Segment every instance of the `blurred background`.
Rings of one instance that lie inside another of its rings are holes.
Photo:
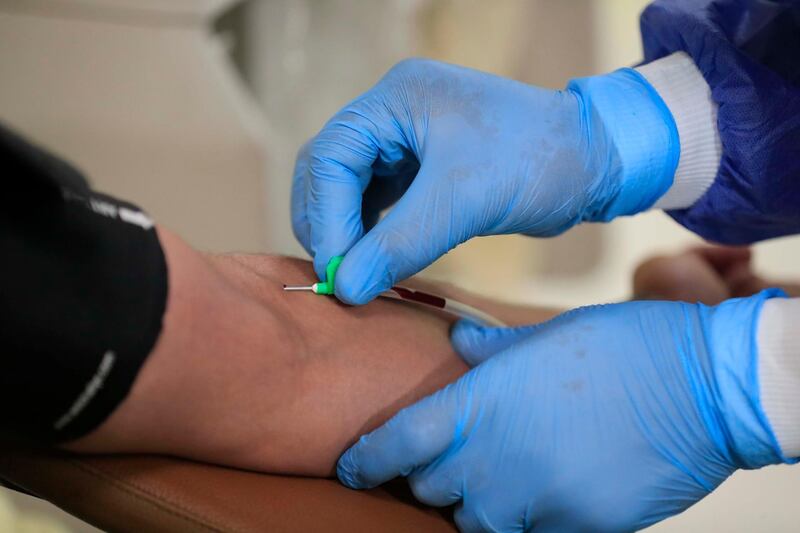
[[[642,58],[637,16],[648,2],[641,0],[0,0],[0,120],[74,162],[89,175],[96,189],[135,202],[198,248],[215,251],[253,251],[305,255],[291,234],[288,199],[295,152],[339,107],[371,86],[395,61],[416,54],[473,67],[545,87],[560,88],[572,77],[590,75],[637,63]],[[551,241],[509,236],[477,239],[448,254],[425,274],[508,300],[566,307],[628,298],[632,271],[642,259],[656,253],[675,251],[700,241],[659,211],[602,225],[587,225]],[[783,467],[735,474],[722,488],[688,511],[651,529],[657,531],[796,531],[800,513],[791,503],[800,491],[800,470]],[[88,531],[92,529],[31,498],[4,492],[0,501],[0,531]],[[789,237],[756,246],[756,266],[764,275],[791,278],[800,258],[800,240]]]

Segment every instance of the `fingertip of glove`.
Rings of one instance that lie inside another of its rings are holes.
[[[451,343],[456,351],[468,364],[473,365],[480,359],[479,354],[481,343],[487,339],[487,331],[485,326],[468,319],[461,319],[452,326],[450,334]]]
[[[340,269],[336,276],[335,285],[335,295],[343,302],[350,305],[362,305],[369,302],[372,298],[364,291],[361,277],[358,273],[354,273],[353,269]]]
[[[473,320],[466,318],[462,318],[453,325],[451,329],[451,339],[455,342],[471,341],[476,335],[482,335],[484,331],[485,327]]]
[[[363,305],[373,300],[384,290],[390,287],[384,287],[382,281],[376,278],[376,274],[374,270],[375,263],[366,258],[363,253],[359,253],[359,249],[355,246],[346,256],[340,267],[335,280],[335,288],[336,296],[342,301],[351,305]]]
[[[358,474],[358,470],[352,458],[353,453],[351,448],[341,456],[337,463],[336,473],[340,482],[347,487],[353,489],[359,489],[363,488],[363,484],[360,481],[360,477]]]

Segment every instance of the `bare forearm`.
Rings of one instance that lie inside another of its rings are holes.
[[[125,452],[151,452],[193,456],[191,448],[215,447],[205,434],[204,421],[216,417],[230,420],[239,417],[241,410],[220,411],[221,406],[230,406],[237,393],[237,371],[247,375],[260,371],[264,388],[275,390],[277,373],[289,378],[282,365],[282,341],[286,334],[269,309],[243,294],[212,266],[210,261],[190,248],[176,236],[161,228],[159,234],[169,268],[169,295],[161,336],[141,371],[127,399],[98,430],[71,444],[69,448],[82,451]]]
[[[99,429],[67,446],[75,451],[164,453],[257,470],[323,475],[329,474],[339,453],[358,435],[384,421],[399,408],[439,388],[465,371],[463,363],[452,353],[447,338],[449,322],[442,317],[384,301],[359,309],[339,305],[333,299],[302,295],[290,301],[281,290],[282,280],[309,281],[313,272],[306,262],[269,257],[199,255],[171,233],[162,230],[160,235],[169,266],[169,296],[162,334],[126,400]]]
[[[377,427],[399,409],[453,381],[467,370],[463,362],[451,351],[448,333],[454,318],[397,302],[379,300],[363,307],[347,307],[328,297],[282,292],[282,283],[310,283],[314,276],[309,262],[278,257],[237,255],[208,256],[197,253],[168,231],[159,232],[169,266],[169,296],[162,335],[140,374],[128,398],[99,429],[69,447],[79,451],[164,453],[255,470],[329,476],[340,453],[362,433]],[[446,287],[446,294],[489,311],[512,324],[547,318],[555,312],[511,308]]]

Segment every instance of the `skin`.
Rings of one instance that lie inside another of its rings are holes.
[[[468,369],[451,349],[448,333],[454,317],[406,304],[379,299],[363,307],[348,307],[333,298],[304,293],[284,293],[283,283],[307,285],[316,280],[309,261],[264,255],[203,255],[190,248],[179,238],[161,227],[159,234],[169,267],[169,293],[162,334],[124,402],[92,433],[66,446],[80,452],[167,454],[258,471],[331,477],[337,458],[361,435],[383,424],[393,413],[457,379]],[[461,300],[480,307],[511,324],[543,321],[555,315],[557,311],[505,306],[460,291]],[[447,286],[438,292],[453,296],[458,290]]]

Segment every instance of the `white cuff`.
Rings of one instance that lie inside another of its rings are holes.
[[[800,457],[800,328],[800,298],[787,299],[773,298],[764,302],[759,320],[757,336],[758,356],[758,375],[761,404],[785,457],[791,458]]]
[[[721,158],[722,147],[717,126],[717,104],[712,100],[710,88],[691,58],[685,52],[676,52],[666,57],[635,68],[656,90],[672,114],[677,126],[680,142],[680,157],[672,185],[653,207],[661,209],[676,209],[689,207],[706,192],[715,179]]]

